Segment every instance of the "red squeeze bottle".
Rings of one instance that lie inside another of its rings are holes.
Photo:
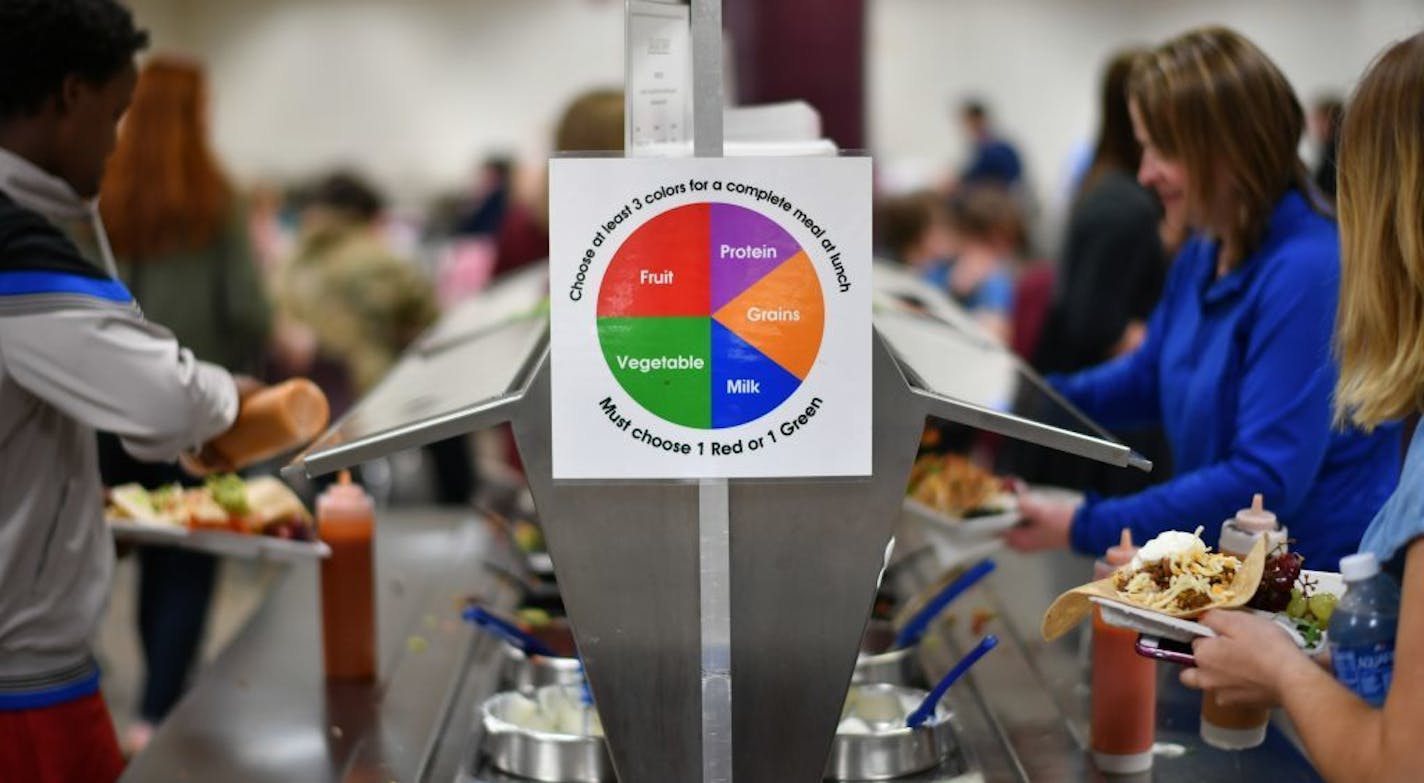
[[[1152,748],[1155,740],[1156,702],[1156,662],[1135,653],[1138,632],[1108,625],[1103,621],[1100,609],[1095,606],[1093,612],[1093,632],[1091,686],[1091,744],[1095,765],[1106,774],[1133,774],[1149,770],[1153,762]],[[1120,545],[1109,549],[1104,559],[1095,563],[1095,579],[1104,578],[1117,568],[1130,562],[1135,551],[1129,530],[1124,528]]]
[[[318,535],[331,548],[331,555],[321,563],[322,623],[325,669],[327,677],[339,679],[372,680],[376,674],[377,663],[373,539],[374,520],[372,499],[356,484],[352,483],[349,472],[342,470],[338,482],[317,498],[316,509]]]

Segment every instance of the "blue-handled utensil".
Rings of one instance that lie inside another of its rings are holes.
[[[594,702],[586,672],[586,670],[580,658],[579,673],[582,678],[580,689],[580,696],[582,703],[586,706],[592,706]]]
[[[991,559],[984,559],[946,586],[906,623],[897,635],[892,649],[903,649],[917,644],[923,636],[931,623],[953,600],[995,569],[996,565]]]
[[[909,728],[917,728],[935,714],[936,706],[951,686],[972,666],[990,650],[997,646],[998,640],[996,636],[991,634],[986,636],[931,690],[929,694],[909,716],[906,723]]]
[[[528,655],[537,655],[549,657],[558,657],[556,653],[541,641],[517,626],[479,606],[468,606],[462,614],[464,619],[497,636]]]

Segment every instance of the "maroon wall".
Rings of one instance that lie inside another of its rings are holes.
[[[865,148],[865,0],[723,0],[724,25],[733,48],[736,70],[736,96],[741,105],[797,99],[806,100],[821,113],[825,134],[843,149],[853,150]]]

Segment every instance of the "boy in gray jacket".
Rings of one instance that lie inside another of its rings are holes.
[[[113,542],[103,520],[103,491],[97,470],[95,430],[114,432],[133,456],[150,461],[172,460],[228,428],[235,418],[239,396],[233,379],[219,367],[196,361],[165,329],[145,321],[116,274],[93,200],[137,76],[133,60],[148,38],[115,0],[0,0],[0,780],[33,783],[110,783],[123,768],[89,647],[107,600],[114,557]]]

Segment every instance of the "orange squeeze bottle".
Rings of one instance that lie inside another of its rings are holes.
[[[1103,621],[1100,608],[1095,606],[1093,612],[1093,632],[1091,684],[1091,745],[1095,763],[1101,772],[1109,774],[1131,774],[1146,771],[1152,767],[1156,714],[1156,664],[1135,652],[1138,632],[1109,625]],[[1095,564],[1095,579],[1104,578],[1117,568],[1130,562],[1135,551],[1129,530],[1124,528],[1120,545],[1109,549],[1104,559]]]
[[[233,426],[207,444],[236,468],[241,468],[298,448],[315,438],[328,423],[329,405],[324,393],[310,380],[298,378],[265,388],[253,393],[243,400]]]
[[[349,472],[342,470],[338,483],[319,496],[316,506],[318,535],[331,548],[331,555],[321,563],[322,625],[325,669],[328,678],[370,680],[375,677],[377,664],[373,538],[374,521],[372,500],[359,485],[352,483]]]

